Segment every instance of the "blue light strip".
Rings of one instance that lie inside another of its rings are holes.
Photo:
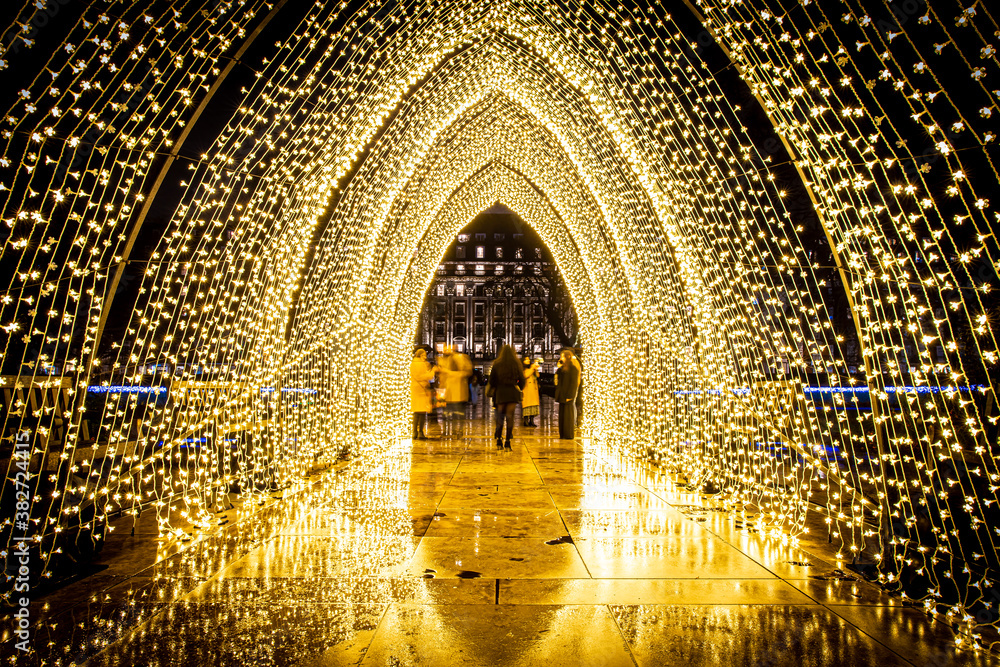
[[[302,388],[282,388],[280,393],[297,393],[314,394],[318,393],[316,389]],[[260,393],[272,393],[276,391],[276,388],[272,387],[260,387]]]
[[[969,386],[888,386],[883,389],[886,394],[901,393],[915,393],[919,394],[936,393],[949,393],[956,392],[965,393],[985,390],[985,385],[972,385]],[[803,393],[813,393],[830,394],[839,393],[843,394],[852,393],[866,394],[871,392],[870,387],[803,387]]]
[[[913,393],[922,394],[935,393],[965,393],[977,391],[985,391],[986,386],[981,385],[965,386],[889,386],[882,388],[886,394]],[[871,390],[869,386],[847,387],[801,387],[804,394],[870,394]],[[707,390],[676,390],[673,395],[698,395],[702,394],[721,395],[727,392],[725,389],[711,389]],[[736,395],[749,395],[754,391],[750,388],[733,388],[727,391]]]
[[[136,393],[134,394],[163,393],[169,389],[164,386],[148,386],[126,385],[114,385],[108,386],[96,385],[87,387],[88,393],[99,394],[105,394],[109,393],[116,394],[127,394]]]
[[[735,388],[730,390],[720,389],[698,390],[682,390],[673,392],[676,395],[697,395],[705,393],[711,395],[722,395],[728,392],[737,395],[748,395],[753,391],[749,388]]]
[[[168,387],[164,386],[117,385],[104,386],[102,385],[94,385],[87,388],[88,393],[97,394],[133,394],[163,393],[168,391]],[[294,393],[315,394],[319,392],[315,389],[301,388],[281,388],[280,393]],[[273,387],[263,387],[259,389],[261,393],[270,393],[278,390]]]

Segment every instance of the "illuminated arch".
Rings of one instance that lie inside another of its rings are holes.
[[[635,400],[636,386],[609,378],[621,366],[648,362],[633,358],[632,341],[649,334],[651,303],[674,303],[674,321],[664,328],[679,336],[686,296],[678,278],[671,289],[667,276],[674,268],[661,264],[656,290],[639,288],[634,283],[646,283],[662,246],[645,248],[640,257],[622,253],[615,240],[630,226],[634,234],[642,214],[651,228],[657,219],[645,193],[623,159],[616,165],[614,143],[609,136],[589,151],[570,155],[571,141],[550,130],[560,124],[527,111],[553,105],[558,96],[552,92],[542,93],[546,100],[514,87],[504,76],[504,68],[516,67],[525,54],[508,44],[488,40],[461,53],[468,67],[457,74],[447,70],[448,62],[425,83],[425,87],[444,86],[443,97],[460,90],[461,94],[450,103],[457,111],[439,132],[427,134],[425,116],[436,114],[437,96],[399,112],[341,198],[352,202],[344,214],[334,209],[327,229],[339,237],[345,225],[336,218],[348,219],[366,197],[376,201],[377,218],[366,220],[367,233],[354,237],[352,246],[325,245],[321,236],[311,272],[303,284],[294,331],[298,337],[289,343],[290,367],[302,364],[310,349],[327,346],[330,339],[312,332],[336,332],[335,323],[320,320],[346,308],[385,323],[373,294],[391,304],[400,284],[376,275],[370,263],[355,272],[341,267],[391,247],[393,255],[380,254],[382,262],[395,261],[428,238],[427,222],[453,194],[445,183],[462,182],[485,162],[499,160],[514,166],[551,197],[561,219],[573,222],[572,243],[586,265],[600,267],[595,292],[615,301],[615,307],[597,310],[608,317],[602,327],[584,327],[597,335],[588,338],[589,373],[593,372],[595,404],[615,405]],[[396,387],[391,400],[377,395],[358,399],[361,406],[378,406],[379,418],[355,420],[362,424],[390,424],[397,433],[407,412],[399,374],[406,335],[388,342],[378,335],[337,348],[346,359],[357,359],[373,350],[394,349],[392,358],[379,356],[375,369],[390,369],[386,378],[376,371],[375,387]],[[625,441],[635,438],[616,408],[608,410],[608,423],[618,425],[601,432],[616,432]],[[402,169],[392,155],[401,144],[423,161]],[[604,179],[581,172],[581,163],[602,164],[618,172]],[[585,100],[576,102],[592,118],[579,129],[601,127]],[[331,308],[332,291],[355,305]],[[641,278],[633,268],[631,281],[622,265],[645,266]],[[660,383],[664,390],[679,386],[676,378]],[[351,277],[331,280],[331,268]],[[617,198],[631,204],[631,211],[623,212],[622,201],[601,202]],[[332,423],[322,430],[343,437]],[[636,305],[631,294],[640,293],[645,301]],[[461,165],[463,172],[455,175],[453,164]],[[499,198],[482,202],[475,212]],[[606,349],[612,339],[619,350]],[[554,247],[557,258],[567,254]],[[593,154],[604,151],[604,160]],[[400,276],[405,263],[395,270]]]
[[[996,101],[991,93],[993,15],[980,5],[958,17],[970,36],[944,42],[966,84],[962,99],[947,93],[956,74],[936,61],[924,29],[953,30],[933,12],[887,32],[857,8],[806,3],[789,14],[779,2],[699,3],[706,34],[721,44],[795,161],[815,227],[786,209],[776,167],[754,146],[725,90],[724,69],[710,72],[662,7],[630,9],[601,1],[570,11],[524,0],[443,3],[414,15],[400,2],[347,15],[335,4],[319,2],[254,75],[241,105],[206,155],[190,160],[182,200],[148,261],[136,310],[111,349],[119,368],[98,375],[101,319],[117,311],[114,280],[149,209],[158,160],[174,162],[203,91],[214,90],[268,2],[214,2],[178,32],[175,13],[132,5],[114,20],[88,4],[68,38],[11,103],[2,128],[3,256],[12,284],[0,302],[5,364],[17,383],[40,386],[42,373],[63,366],[70,407],[32,415],[23,397],[9,399],[4,438],[30,425],[37,453],[55,463],[56,494],[40,474],[35,491],[49,500],[38,537],[92,499],[98,512],[125,512],[182,499],[201,516],[214,492],[247,470],[164,484],[182,440],[240,430],[248,468],[287,483],[355,441],[381,443],[398,428],[402,395],[394,372],[421,293],[448,237],[492,199],[504,201],[537,228],[553,249],[585,318],[597,410],[589,414],[591,432],[631,451],[646,452],[693,481],[718,483],[734,504],[753,504],[776,532],[801,530],[805,513],[821,505],[846,558],[863,551],[879,555],[882,581],[893,584],[905,569],[928,572],[927,607],[941,590],[952,591],[941,608],[956,619],[976,614],[994,578],[978,562],[994,564],[998,466],[995,444],[997,343],[990,311],[1000,248],[996,240]],[[83,438],[83,389],[94,382],[142,383],[141,366],[170,365],[176,373],[166,407],[112,400],[100,420],[97,449]],[[836,291],[844,290],[864,374],[858,372],[830,318]],[[351,359],[380,344],[375,388]],[[872,413],[852,409],[851,381],[869,391]],[[826,382],[833,398],[809,402],[804,381]],[[276,397],[286,390],[315,391],[308,400],[283,402]],[[213,388],[192,368],[211,364],[220,376]],[[762,445],[774,441],[787,449],[787,465]],[[75,494],[68,480],[75,467],[86,474]],[[386,333],[371,313],[391,323]]]

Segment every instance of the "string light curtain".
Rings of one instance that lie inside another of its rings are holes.
[[[204,155],[188,161],[182,196],[147,264],[134,311],[113,300],[118,264],[132,256],[131,239],[165,158],[251,28],[276,8],[263,2],[110,3],[89,6],[2,119],[3,264],[12,268],[2,302],[5,379],[13,389],[65,382],[73,401],[64,409],[30,405],[22,390],[5,407],[4,438],[30,431],[35,512],[27,530],[5,518],[5,541],[26,533],[49,571],[59,562],[59,532],[89,529],[113,515],[156,508],[163,530],[208,523],[221,494],[236,486],[249,493],[294,483],[315,466],[359,447],[379,447],[408,431],[406,369],[423,295],[456,232],[498,200],[539,231],[565,278],[581,321],[589,435],[648,457],[693,483],[716,486],[733,507],[760,512],[772,536],[795,542],[814,512],[823,516],[845,562],[874,557],[879,580],[970,629],[995,622],[997,464],[994,455],[996,343],[989,310],[997,279],[995,132],[998,27],[982,4],[904,2],[868,10],[861,3],[701,2],[689,7],[705,29],[686,35],[664,5],[502,0],[495,2],[372,2],[360,7],[319,2],[263,62],[240,62],[246,82],[238,109]],[[741,77],[783,144],[781,150],[756,146],[727,76]],[[81,436],[87,386],[113,385],[90,443]],[[16,23],[5,32],[5,68],[36,46]],[[137,389],[151,367],[167,369],[166,398],[146,401]],[[713,71],[702,50],[715,43],[724,50],[734,72]],[[2,500],[13,503],[18,458],[11,455]],[[128,317],[125,334],[109,340],[108,320]],[[793,192],[781,185],[789,167],[802,179]],[[113,348],[110,376],[96,355]],[[783,172],[772,158],[787,154]]]

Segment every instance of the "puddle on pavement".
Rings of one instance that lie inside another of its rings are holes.
[[[847,573],[840,569],[836,569],[826,574],[811,575],[810,578],[822,581],[832,581],[836,580],[841,581],[860,581],[857,577]]]

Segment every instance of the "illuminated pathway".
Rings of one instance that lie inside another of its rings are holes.
[[[176,602],[134,598],[143,622],[96,658],[96,664],[183,664],[560,665],[813,665],[978,664],[974,656],[950,654],[951,631],[862,582],[820,580],[835,568],[813,554],[764,544],[721,512],[694,508],[709,498],[677,491],[665,477],[629,461],[613,458],[585,442],[559,441],[544,426],[515,439],[513,452],[496,452],[481,423],[474,438],[401,443],[389,452],[365,454],[300,494],[285,498],[222,540],[162,562],[155,570],[161,597],[172,577],[181,580],[217,566],[222,570]]]

